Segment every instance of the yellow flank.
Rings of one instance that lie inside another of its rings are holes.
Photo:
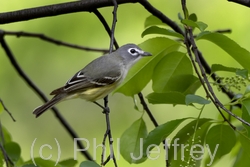
[[[83,92],[79,92],[79,93],[68,96],[65,100],[67,100],[77,98],[81,98],[86,100],[87,101],[91,101],[91,102],[104,98],[106,96],[116,88],[116,86],[112,87],[112,85],[107,85],[109,86],[94,88],[92,88],[88,90],[86,90]]]

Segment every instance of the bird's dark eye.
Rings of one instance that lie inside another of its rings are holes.
[[[138,50],[135,48],[131,48],[127,50],[129,51],[128,52],[133,56],[138,56]]]
[[[137,51],[135,49],[131,49],[130,52],[131,53],[133,54]]]

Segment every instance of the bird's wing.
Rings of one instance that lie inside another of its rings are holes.
[[[88,89],[94,88],[111,85],[112,84],[117,81],[121,79],[122,71],[118,68],[119,64],[112,62],[112,60],[108,62],[108,65],[109,66],[105,66],[107,63],[101,61],[103,60],[101,59],[98,64],[94,64],[97,62],[93,61],[83,69],[79,71],[70,79],[67,82],[64,86],[55,90],[51,92],[51,96],[52,95],[58,94],[63,92],[68,93],[73,93],[82,91],[82,92]],[[108,61],[108,59],[104,59],[104,61]],[[95,69],[95,72],[91,71]],[[114,69],[118,69],[119,70],[112,70]]]

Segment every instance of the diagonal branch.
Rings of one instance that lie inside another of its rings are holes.
[[[250,7],[250,0],[229,0],[227,1],[232,2],[240,4],[247,7]]]
[[[43,34],[35,33],[26,32],[20,31],[15,31],[17,32],[12,31],[8,31],[0,30],[0,32],[4,35],[10,35],[18,37],[29,37],[38,38],[45,41],[59,45],[68,47],[78,49],[88,51],[103,52],[105,53],[109,51],[107,49],[103,49],[87,47],[78,45],[65,42],[49,37]]]
[[[7,108],[3,102],[1,98],[0,99],[0,104],[2,105],[4,109],[9,115],[14,122],[16,122],[16,121],[12,115],[12,114]]]
[[[3,34],[0,34],[0,41],[3,49],[11,62],[11,63],[15,69],[18,73],[24,80],[40,97],[44,102],[47,102],[48,100],[46,96],[43,93],[30,79],[21,68],[15,59],[15,58],[7,44],[3,37]],[[67,131],[73,139],[75,138],[79,138],[75,131],[74,131],[68,123],[55,107],[53,107],[52,110],[59,121]],[[93,160],[89,153],[86,151],[81,151],[82,155],[87,159],[89,160]],[[77,141],[77,145],[81,150],[85,150],[85,148],[83,144],[78,140]]]
[[[145,0],[138,2],[150,13],[158,18],[164,23],[165,23],[170,27],[176,32],[182,34],[184,37],[184,33],[177,24],[165,15],[160,11],[152,6],[148,1]]]
[[[145,9],[153,15],[160,19],[162,22],[166,24],[174,30],[174,31],[179,33],[185,36],[185,34],[174,21],[173,21],[166,16],[160,11],[155,8],[147,1],[140,1],[140,4],[144,6]],[[209,65],[206,61],[202,54],[198,49],[198,55],[202,65],[206,73],[210,75],[211,73],[211,69]],[[234,99],[232,98],[236,95],[234,93],[229,91],[222,85],[219,87],[221,88],[223,93],[225,93],[230,99]],[[212,79],[220,84],[221,80],[216,78],[219,76],[214,73],[212,75]],[[190,46],[190,41],[191,40],[187,39],[189,44]],[[237,104],[238,108],[239,107],[241,106]]]
[[[148,107],[147,103],[145,101],[142,93],[140,92],[139,91],[138,96],[139,98],[144,110],[145,110],[153,124],[154,124],[155,127],[158,127],[159,125],[154,117],[152,113]],[[165,151],[166,149],[167,153],[169,148],[167,147],[167,143],[166,145],[165,139],[162,141]],[[166,167],[169,167],[170,165],[168,159],[166,159]]]
[[[110,37],[111,39],[111,30],[108,24],[105,19],[100,12],[96,9],[92,11],[94,12],[93,13],[96,15],[103,25],[106,31]],[[113,42],[114,44],[116,49],[120,48],[119,47],[119,46],[115,38],[114,37]]]
[[[65,14],[80,12],[86,11],[90,12],[98,8],[100,8],[110,6],[114,6],[113,2],[109,0],[82,0],[80,1],[69,2],[63,3],[50,5],[32,8],[15,11],[3,13],[0,13],[0,24],[12,23],[14,22],[25,21],[33,19],[48,17],[60,15]],[[140,0],[117,0],[118,5],[119,4],[128,3],[135,3],[139,1]]]
[[[250,123],[239,117],[224,107],[224,106],[219,100],[215,94],[212,87],[209,82],[204,69],[201,63],[198,53],[198,48],[194,40],[194,36],[192,30],[192,28],[188,26],[185,26],[186,31],[185,40],[185,44],[188,51],[188,54],[191,60],[197,74],[205,91],[207,95],[212,101],[224,119],[226,121],[227,121],[232,128],[235,129],[235,127],[227,120],[223,114],[220,109],[224,110],[226,112],[243,123],[249,126],[250,126]],[[183,11],[185,16],[187,16],[186,0],[182,0],[182,5]],[[194,54],[195,58],[195,61],[194,60],[191,53],[190,47],[192,47],[192,50]],[[201,71],[201,75],[199,72],[197,66],[196,66],[195,62],[196,61],[197,62],[199,69]],[[190,42],[191,44],[191,45],[189,44]],[[189,34],[189,39],[188,37]]]

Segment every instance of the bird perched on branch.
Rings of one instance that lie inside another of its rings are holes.
[[[91,62],[81,70],[76,73],[71,79],[69,79],[65,85],[51,92],[50,95],[54,95],[54,97],[43,105],[36,108],[33,112],[37,117],[52,107],[57,103],[67,99],[80,98],[84,99],[88,101],[94,102],[107,96],[111,92],[123,81],[126,76],[128,71],[132,65],[136,63],[139,59],[145,56],[152,56],[149,52],[144,51],[134,44],[127,44],[122,46],[114,52],[106,54],[96,59]]]

